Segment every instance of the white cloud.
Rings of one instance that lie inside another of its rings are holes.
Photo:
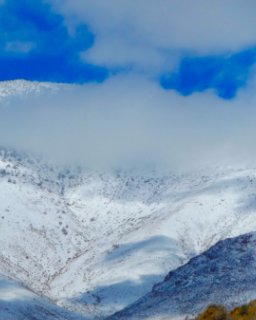
[[[192,51],[198,54],[228,52],[243,49],[256,43],[256,21],[255,16],[256,4],[254,0],[147,0],[66,0],[61,1],[55,0],[48,0],[54,3],[55,7],[65,15],[70,27],[82,22],[87,23],[96,36],[96,42],[94,48],[84,56],[92,62],[113,65],[115,62],[117,66],[124,63],[150,67],[151,64],[161,66],[168,61],[167,57],[171,59],[173,52],[182,51]]]
[[[112,37],[110,40],[108,37],[102,37],[97,40],[96,45],[91,48],[83,53],[82,57],[85,61],[95,63],[99,65],[106,65],[110,67],[117,67],[128,66],[135,67],[138,71],[142,71],[146,70],[154,73],[159,72],[162,70],[166,70],[166,66],[169,70],[175,65],[176,59],[172,58],[169,62],[161,50],[156,50],[152,47],[148,47],[143,44],[137,43],[130,43],[122,39]]]
[[[92,84],[61,91],[55,95],[30,97],[22,100],[11,101],[8,106],[0,108],[0,145],[7,145],[36,152],[59,161],[77,162],[88,165],[112,166],[125,164],[131,162],[150,161],[159,166],[164,164],[173,169],[188,169],[196,167],[218,164],[222,165],[226,164],[255,163],[256,157],[255,145],[256,131],[254,120],[256,116],[256,97],[254,84],[250,85],[245,91],[241,91],[236,100],[224,101],[217,97],[210,91],[203,94],[195,94],[186,98],[179,95],[175,92],[161,90],[157,84],[137,76],[126,75],[115,77],[101,85]]]

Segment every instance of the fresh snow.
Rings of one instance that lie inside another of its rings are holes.
[[[16,278],[38,293],[46,295],[60,305],[80,313],[90,319],[111,314],[125,307],[145,294],[171,270],[175,269],[222,239],[255,230],[254,206],[255,197],[254,193],[256,181],[254,170],[250,169],[239,170],[215,169],[208,176],[194,173],[181,176],[153,174],[148,176],[125,172],[103,174],[86,172],[61,174],[39,163],[32,164],[24,158],[16,160],[17,156],[5,154],[0,162],[2,168],[0,182],[1,233],[0,237],[1,251],[0,269],[3,274]]]
[[[63,85],[55,85],[50,83],[36,82],[32,82],[24,80],[15,80],[13,81],[5,81],[0,83],[0,101],[6,98],[13,96],[26,96],[32,94],[34,94],[46,91],[56,90]]]
[[[15,281],[3,276],[0,276],[0,318],[3,320],[78,320],[82,318],[72,313],[58,307],[46,299],[37,295],[30,290],[26,288],[16,281]]]

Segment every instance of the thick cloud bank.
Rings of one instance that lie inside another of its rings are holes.
[[[253,164],[256,159],[255,139],[256,135],[255,122],[256,111],[255,107],[256,99],[253,83],[234,100],[226,101],[218,98],[210,91],[203,94],[195,94],[189,97],[184,97],[172,91],[165,91],[153,82],[147,81],[140,77],[129,76],[123,77],[118,76],[99,86],[95,84],[61,89],[58,93],[14,100],[2,104],[0,111],[0,144],[12,146],[24,150],[32,151],[45,156],[52,160],[74,164],[82,164],[88,166],[105,166],[120,167],[128,165],[148,163],[161,167],[163,166],[175,170],[186,170],[211,165],[234,165]]]

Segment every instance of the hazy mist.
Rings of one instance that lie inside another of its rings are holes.
[[[229,101],[222,100],[215,96],[213,92],[209,92],[183,97],[173,91],[164,91],[155,83],[137,76],[128,76],[123,77],[119,76],[99,85],[93,85],[62,87],[59,91],[33,95],[21,98],[9,98],[1,102],[0,115],[0,144],[35,153],[55,161],[72,164],[77,163],[89,166],[122,166],[147,162],[160,166],[165,166],[174,170],[187,170],[209,165],[235,165],[254,164],[256,157],[256,151],[255,144],[256,132],[255,120],[256,112],[255,108],[256,96],[253,82],[233,100]]]

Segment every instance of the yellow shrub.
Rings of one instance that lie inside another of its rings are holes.
[[[238,307],[233,310],[229,312],[222,306],[213,305],[209,306],[206,310],[197,317],[196,320],[256,320],[256,300],[242,306]]]
[[[201,314],[197,317],[197,320],[231,320],[228,314],[228,313],[224,307],[215,305],[211,305]]]
[[[230,313],[232,320],[256,320],[256,301],[252,301],[252,302],[246,305],[241,306],[236,308],[232,311]]]

